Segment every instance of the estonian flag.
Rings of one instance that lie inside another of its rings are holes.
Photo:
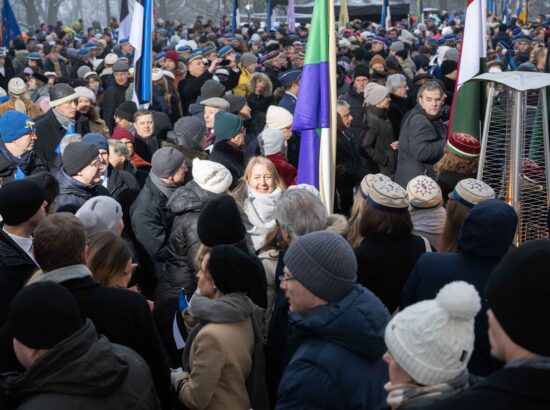
[[[9,42],[22,33],[20,31],[16,19],[10,4],[8,0],[3,0],[2,19],[2,44],[5,48],[9,46]]]
[[[152,38],[154,26],[153,23],[153,0],[136,0],[133,12],[129,41],[135,50],[134,55],[134,88],[133,99],[137,106],[147,108],[152,98],[152,86],[151,82],[152,66]]]
[[[121,0],[120,14],[119,19],[120,23],[117,40],[120,42],[120,40],[129,38],[131,29],[132,15],[129,13],[128,0]]]

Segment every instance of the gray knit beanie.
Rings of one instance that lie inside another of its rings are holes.
[[[268,155],[276,154],[280,153],[283,149],[285,145],[285,139],[283,134],[279,129],[274,129],[266,128],[257,137],[262,154],[267,156]]]
[[[293,242],[284,256],[284,263],[295,278],[312,293],[323,300],[330,303],[339,301],[350,292],[356,282],[357,262],[352,248],[344,238],[334,233],[326,231],[318,231],[300,237]]]
[[[170,147],[164,147],[154,152],[151,162],[151,172],[160,178],[168,178],[177,172],[184,162],[185,158],[183,154],[177,149]]]
[[[373,106],[378,104],[384,100],[389,93],[385,87],[373,82],[369,82],[364,90],[364,101],[367,106]]]
[[[208,79],[202,86],[200,90],[203,100],[216,97],[222,97],[226,91],[225,86],[218,81],[212,79]]]
[[[121,205],[113,198],[106,196],[98,196],[92,198],[85,202],[75,215],[81,220],[85,227],[88,237],[97,232],[105,230],[114,231],[121,222],[123,217],[123,213]]]
[[[173,131],[169,131],[167,135],[168,140],[176,144],[192,149],[200,149],[200,142],[204,136],[206,129],[204,122],[195,117],[184,116],[180,118],[174,125]]]

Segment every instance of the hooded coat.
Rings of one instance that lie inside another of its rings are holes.
[[[486,200],[475,206],[470,212],[465,220],[461,230],[457,246],[457,252],[451,253],[427,253],[421,256],[414,267],[403,289],[400,307],[401,309],[423,300],[434,299],[441,288],[448,283],[455,281],[464,281],[473,285],[480,295],[484,295],[487,282],[493,269],[510,248],[516,231],[517,219],[515,211],[502,201],[494,200]],[[486,376],[503,365],[490,356],[490,347],[487,332],[488,325],[486,313],[488,308],[486,298],[482,297],[482,307],[475,319],[475,339],[474,350],[468,366],[471,373],[480,376]]]
[[[378,298],[367,289],[359,285],[355,285],[348,295],[338,302],[320,306],[312,310],[305,316],[295,313],[289,313],[289,322],[293,346],[298,346],[285,371],[278,390],[277,409],[378,409],[384,406],[386,394],[383,386],[388,380],[387,369],[381,357],[386,350],[384,339],[384,331],[390,317],[388,312]]]
[[[0,376],[0,383],[10,396],[14,396],[23,400],[18,409],[31,410],[35,409],[46,410],[63,408],[94,409],[160,409],[159,404],[148,366],[141,357],[131,349],[121,345],[113,344],[104,336],[98,336],[92,321],[87,318],[83,327],[74,334],[57,344],[38,360],[24,373],[7,373]]]

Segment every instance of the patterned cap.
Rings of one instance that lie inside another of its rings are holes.
[[[485,183],[479,180],[471,178],[467,178],[460,181],[449,195],[449,199],[457,200],[469,208],[471,208],[484,200],[495,198],[495,193],[493,189]]]
[[[223,58],[224,57],[233,51],[235,50],[230,46],[223,46],[217,53],[217,57]]]
[[[362,180],[360,184],[359,190],[361,197],[365,200],[367,200],[370,191],[375,182],[388,182],[392,180],[384,174],[379,173],[377,174],[369,174],[365,176]]]
[[[391,181],[376,181],[371,188],[368,195],[367,202],[374,208],[383,212],[398,213],[400,214],[408,212],[409,204],[406,191],[398,184]]]
[[[479,157],[481,148],[480,142],[472,136],[464,133],[458,132],[453,132],[450,136],[447,142],[447,145],[452,152],[461,157],[468,158],[475,158]]]
[[[203,57],[202,51],[198,50],[196,50],[190,54],[186,61],[186,64],[188,64],[192,61]]]
[[[438,184],[431,178],[427,176],[422,175],[414,178],[407,184],[407,189],[406,189],[410,205],[414,208],[421,209],[437,208],[442,202],[442,193]]]

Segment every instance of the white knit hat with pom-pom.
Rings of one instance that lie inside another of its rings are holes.
[[[439,292],[435,299],[419,302],[406,308],[395,316],[389,323],[385,331],[385,341],[390,354],[400,367],[404,370],[418,383],[424,385],[432,385],[449,382],[460,375],[465,369],[471,356],[474,345],[474,318],[481,308],[481,304],[479,294],[473,286],[465,282],[457,281],[446,285]]]

